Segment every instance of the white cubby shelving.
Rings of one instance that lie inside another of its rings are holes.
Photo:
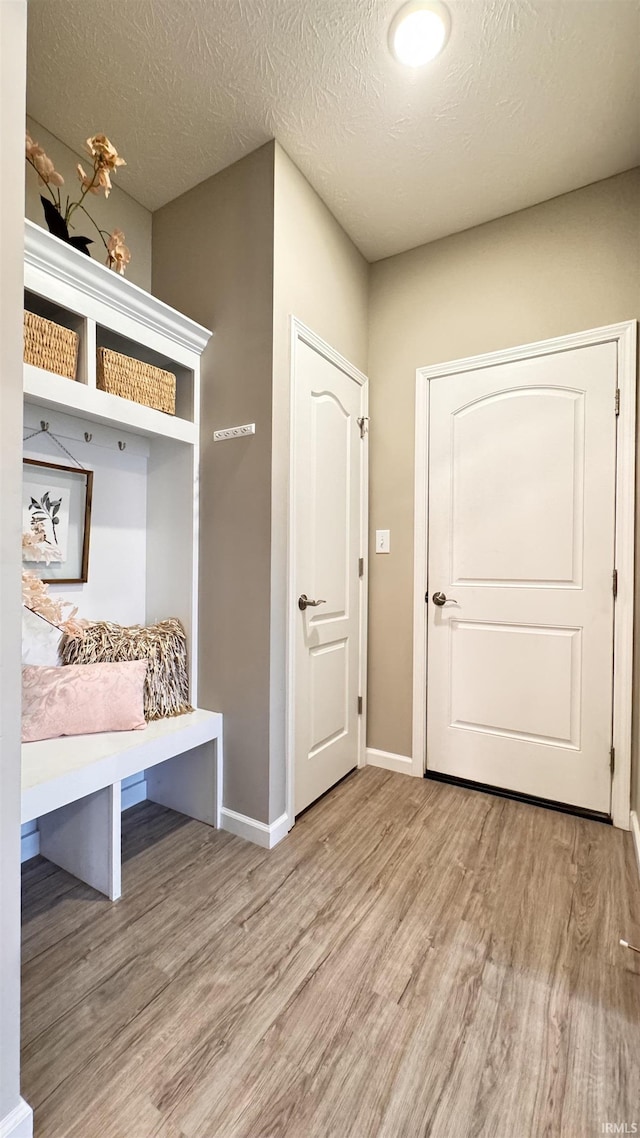
[[[27,221],[25,225],[25,308],[78,332],[80,346],[76,381],[30,365],[24,364],[25,434],[44,420],[84,466],[94,468],[94,493],[88,583],[78,587],[51,586],[92,619],[120,620],[119,613],[135,614],[135,623],[150,623],[177,616],[186,629],[189,647],[191,703],[197,708],[197,626],[200,357],[212,333],[99,263]],[[50,805],[45,827],[47,855],[82,876],[84,866],[100,861],[99,887],[112,896],[118,895],[113,852],[91,848],[65,852],[64,832],[73,832],[82,847],[85,831],[103,832],[114,847],[114,801],[120,801],[120,773],[131,782],[131,767],[115,758],[112,764],[114,780],[76,803],[67,798],[64,809],[76,819],[62,818],[57,840],[55,805]],[[176,415],[169,415],[97,388],[96,354],[101,345],[156,365],[176,374]],[[197,747],[205,747],[203,765],[192,756],[180,775],[167,766],[162,775],[139,773],[140,795],[170,804],[191,801],[184,785],[191,777],[194,802],[210,757],[215,766],[216,801],[206,818],[217,816],[220,808],[221,715],[199,709]],[[86,747],[60,740],[24,745],[24,769],[33,772],[33,758],[38,755],[38,770],[47,770],[46,756],[81,752],[90,757],[100,746],[88,736]],[[182,755],[179,723],[148,730],[149,768],[168,756],[166,738],[174,762]],[[25,442],[27,456],[67,462],[45,434]],[[37,802],[48,801],[47,786],[38,785]],[[185,719],[184,751],[194,747]],[[90,778],[78,778],[78,787],[93,785]]]
[[[149,439],[146,492],[146,605],[139,619],[149,622],[177,615],[187,630],[190,646],[192,701],[197,699],[196,640],[200,370],[200,357],[212,333],[112,271],[27,220],[25,224],[25,307],[75,330],[79,336],[78,380],[72,380],[25,363],[24,368],[25,403],[37,406],[46,420],[46,409],[77,418],[90,433],[93,422]],[[177,377],[176,415],[170,415],[96,388],[96,347],[106,346],[172,371]],[[91,577],[83,593],[91,597]]]

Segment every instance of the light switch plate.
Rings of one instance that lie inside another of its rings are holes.
[[[390,553],[390,530],[386,529],[387,530],[376,530],[376,543],[375,545],[376,553],[383,554]]]

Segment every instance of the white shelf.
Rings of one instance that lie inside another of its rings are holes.
[[[218,713],[197,709],[190,713],[149,723],[145,730],[102,733],[57,738],[22,745],[22,822],[29,821],[138,772],[221,736],[222,716]]]
[[[39,820],[41,854],[115,901],[121,894],[121,781],[144,767],[149,800],[219,828],[222,779],[222,714],[197,709],[191,713],[153,722],[143,731],[113,732],[62,738],[22,744],[22,821]]]
[[[198,428],[194,423],[153,409],[30,365],[24,364],[24,392],[26,401],[138,434],[162,437],[194,445],[197,440]]]

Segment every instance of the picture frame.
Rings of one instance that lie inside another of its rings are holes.
[[[93,481],[93,471],[39,460],[24,458],[23,463],[23,532],[33,531],[41,535],[41,543],[54,549],[58,556],[47,565],[43,560],[33,561],[23,554],[23,564],[48,584],[82,584],[88,582],[90,528]]]

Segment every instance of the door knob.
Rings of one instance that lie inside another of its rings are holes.
[[[311,600],[303,592],[298,599],[298,606],[301,611],[305,611],[309,607],[317,607],[327,602],[323,599]]]
[[[436,606],[440,607],[444,606],[447,601],[454,603],[459,603],[453,598],[449,598],[442,592],[435,592],[432,598],[433,602]]]

